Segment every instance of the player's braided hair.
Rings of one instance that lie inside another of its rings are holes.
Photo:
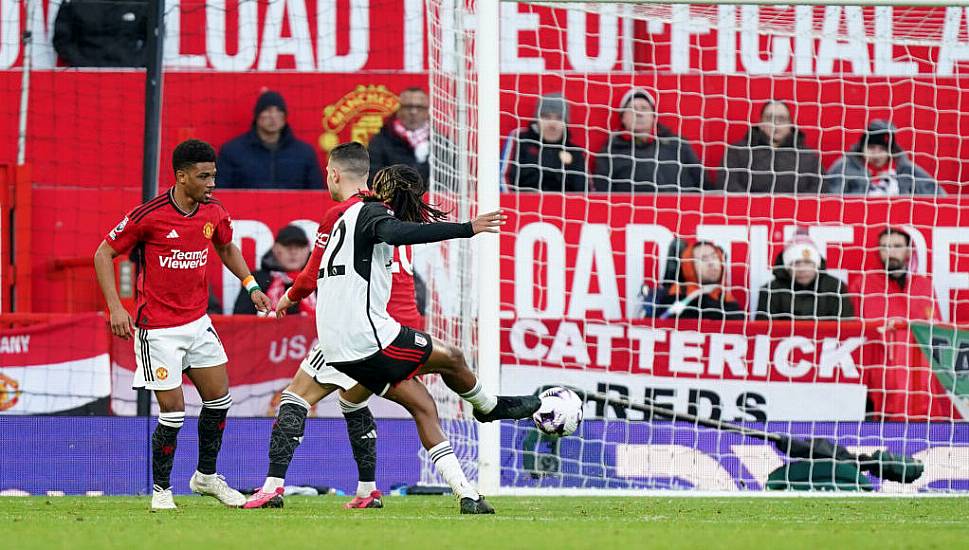
[[[420,174],[413,167],[401,164],[397,164],[382,169],[375,174],[373,181],[373,200],[379,200],[384,202],[393,210],[396,217],[403,221],[425,223],[443,220],[447,217],[447,213],[424,201],[423,196],[427,191],[427,186]]]

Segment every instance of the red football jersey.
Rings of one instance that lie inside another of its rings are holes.
[[[413,247],[409,245],[395,246],[394,257],[394,263],[392,267],[392,286],[387,308],[388,313],[401,324],[421,331],[425,330],[425,322],[417,307],[412,260]]]
[[[424,319],[417,308],[413,272],[411,264],[411,246],[396,247],[393,268],[391,293],[387,308],[389,315],[403,325],[420,330],[424,330]],[[310,258],[288,292],[287,297],[294,303],[304,299],[316,290],[322,256],[334,225],[346,210],[363,199],[358,196],[354,196],[328,210],[319,226]]]
[[[223,245],[232,241],[231,219],[225,208],[216,199],[206,204],[198,204],[196,210],[190,213],[182,212],[174,201],[173,188],[157,197],[130,211],[118,225],[108,233],[104,240],[121,255],[133,249],[137,250],[137,308],[133,319],[138,328],[153,329],[183,325],[198,319],[206,313],[208,298],[206,268],[210,254],[210,242]]]

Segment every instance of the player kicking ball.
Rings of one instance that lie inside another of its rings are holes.
[[[382,496],[375,486],[376,444],[376,424],[365,402],[372,394],[349,377],[327,364],[318,344],[305,358],[291,384],[284,390],[279,411],[270,438],[270,463],[268,475],[262,489],[249,498],[244,508],[278,508],[283,506],[282,494],[285,474],[304,433],[306,415],[310,408],[336,389],[341,389],[340,404],[347,422],[348,433],[359,474],[356,496],[345,507],[351,509],[382,507]],[[338,146],[329,153],[327,169],[327,186],[332,198],[340,204],[329,210],[320,224],[312,255],[293,285],[276,306],[276,317],[282,317],[293,304],[307,297],[315,290],[323,252],[335,223],[347,209],[361,202],[366,193],[370,161],[366,148],[352,141]],[[404,269],[398,269],[392,279],[395,289],[388,301],[388,308],[393,318],[401,320],[419,320],[414,295],[413,276]],[[438,445],[445,440],[434,403],[431,399],[421,408],[410,408],[420,434],[427,434]],[[439,452],[439,468],[457,493],[474,491],[453,453],[448,456]],[[415,380],[405,382],[416,392],[427,391]],[[472,506],[485,511],[484,501]]]
[[[99,245],[94,260],[98,282],[108,305],[112,334],[126,339],[134,337],[136,365],[133,387],[153,390],[160,409],[158,423],[152,437],[153,510],[176,509],[169,480],[179,431],[185,420],[184,396],[181,386],[183,372],[193,382],[203,402],[198,422],[199,451],[197,469],[188,483],[193,492],[214,497],[229,507],[244,505],[246,497],[228,485],[215,469],[231,401],[226,367],[227,356],[206,312],[208,298],[206,267],[211,243],[224,265],[242,281],[258,311],[268,311],[272,303],[255,282],[238,248],[232,242],[232,224],[227,210],[212,196],[216,174],[216,153],[208,143],[190,139],[176,146],[172,159],[176,182],[170,190],[130,211]],[[132,250],[136,251],[138,269],[136,314],[134,321],[122,305],[114,281],[113,258]]]
[[[382,495],[376,487],[376,422],[366,403],[372,393],[349,377],[326,364],[318,344],[306,355],[292,381],[282,392],[278,413],[270,436],[269,465],[267,476],[261,489],[249,497],[243,508],[283,508],[284,479],[304,433],[306,418],[310,408],[336,390],[340,390],[339,403],[345,419],[352,452],[358,469],[358,486],[354,497],[345,507],[349,509],[383,508]],[[310,258],[290,288],[276,304],[276,316],[281,319],[290,307],[312,294],[316,289],[322,254],[334,224],[344,210],[360,200],[357,193],[368,190],[369,154],[364,146],[354,141],[335,147],[328,156],[327,186],[333,199],[340,204],[327,211],[319,226]]]
[[[358,382],[372,392],[400,403],[413,415],[436,413],[434,402],[427,390],[412,377],[424,374],[439,374],[450,389],[472,404],[474,417],[480,422],[528,418],[541,406],[538,396],[496,396],[484,391],[459,349],[397,322],[386,312],[390,291],[394,246],[436,242],[456,238],[469,238],[481,232],[497,233],[506,218],[500,211],[484,214],[467,223],[439,222],[447,215],[423,201],[424,185],[418,172],[409,166],[393,165],[375,174],[373,195],[367,195],[344,211],[335,224],[323,254],[318,286],[316,322],[320,346],[328,364]],[[494,509],[468,483],[448,442],[436,422],[433,426],[418,424],[421,441],[435,465],[461,499],[461,513],[494,513]]]

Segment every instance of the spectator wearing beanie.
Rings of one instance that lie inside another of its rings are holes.
[[[826,264],[814,242],[805,234],[799,233],[790,240],[777,258],[773,272],[774,279],[760,289],[757,307],[757,319],[794,319],[827,320],[842,319],[854,317],[854,309],[848,295],[846,285],[839,279],[825,272]]]
[[[781,101],[772,100],[765,103],[761,111],[759,122],[751,126],[744,138],[729,146],[724,156],[723,167],[718,176],[717,188],[729,192],[752,193],[808,193],[817,194],[821,189],[821,172],[819,154],[805,145],[805,136],[794,124],[789,106]]]
[[[703,189],[704,175],[702,166],[695,152],[689,144],[657,121],[657,103],[655,97],[645,89],[634,87],[624,94],[619,104],[619,121],[622,129],[611,134],[609,139],[596,156],[594,184],[596,191],[625,192],[698,192]]]
[[[309,189],[320,190],[325,187],[320,163],[313,146],[296,138],[287,122],[287,106],[282,96],[276,91],[265,91],[259,97],[255,106],[250,130],[224,144],[221,149],[217,161],[217,185],[223,188],[250,189]]]
[[[527,126],[513,130],[506,140],[502,155],[502,174],[507,187],[512,190],[569,191],[586,191],[585,157],[582,150],[570,141],[567,134],[568,108],[565,98],[560,94],[548,94],[539,99],[534,121]]]
[[[838,194],[855,194],[876,196],[945,195],[944,191],[939,187],[933,177],[911,160],[895,139],[896,129],[892,124],[882,120],[876,120],[871,122],[862,138],[839,160],[832,165],[825,176],[825,191]]]

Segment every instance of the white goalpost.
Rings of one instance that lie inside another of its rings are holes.
[[[415,264],[429,288],[428,326],[435,336],[462,346],[486,389],[516,395],[564,384],[586,393],[585,423],[575,435],[557,440],[539,434],[529,421],[476,425],[468,409],[437,381],[427,380],[456,451],[484,494],[735,495],[770,494],[773,489],[833,490],[846,494],[958,494],[969,489],[969,355],[969,279],[963,274],[969,222],[960,188],[969,178],[969,145],[963,130],[969,122],[969,1],[805,0],[782,6],[765,0],[572,2],[426,0],[432,135],[431,191],[436,202],[462,218],[501,207],[511,217],[502,235],[424,248]],[[693,418],[718,420],[805,441],[824,440],[855,454],[892,453],[925,466],[918,480],[881,479],[863,464],[805,458],[743,433],[620,406],[618,399],[660,406]],[[886,254],[897,231],[905,232],[904,269],[890,270]],[[703,281],[700,250],[719,261],[719,280]],[[720,313],[686,311],[711,295]],[[813,264],[814,280],[801,284],[795,269]],[[421,483],[441,484],[425,460]],[[542,120],[561,120],[564,133],[555,134]],[[873,156],[880,145],[887,151],[885,165]],[[796,310],[808,298],[813,311]]]

